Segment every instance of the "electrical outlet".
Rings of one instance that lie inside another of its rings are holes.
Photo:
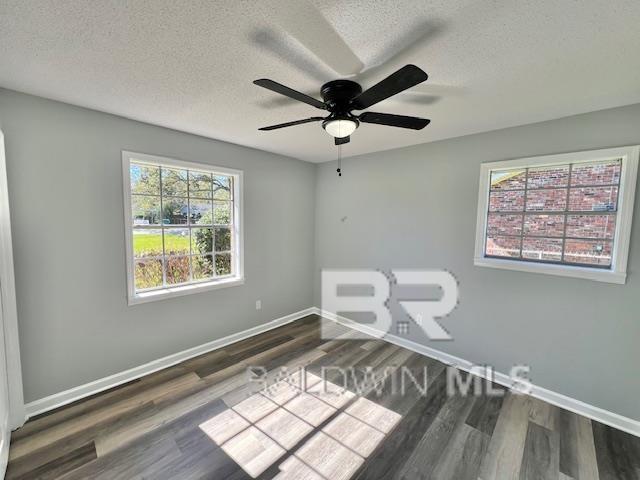
[[[256,300],[255,305],[256,310],[261,310],[262,306],[261,300]]]

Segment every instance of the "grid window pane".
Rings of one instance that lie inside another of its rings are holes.
[[[565,187],[568,185],[569,175],[569,165],[565,165],[563,166],[532,168],[528,170],[527,185],[529,189],[545,188],[552,187]]]
[[[596,239],[613,239],[615,231],[616,221],[616,214],[608,214],[606,215],[567,215],[567,228],[566,233],[567,237],[591,238]]]
[[[571,188],[569,195],[569,210],[574,212],[595,211],[617,211],[618,186],[610,186],[608,187],[589,187]]]
[[[166,280],[167,284],[177,284],[189,282],[191,276],[190,273],[190,256],[170,256],[166,258]]]
[[[562,257],[563,239],[545,238],[525,237],[523,240],[522,253],[522,257],[530,260],[547,261],[561,261]]]
[[[557,212],[565,210],[567,197],[566,189],[544,189],[540,190],[527,190],[526,211],[538,211]]]
[[[163,197],[162,202],[162,223],[165,225],[186,225],[188,222],[188,202],[187,198],[169,197]]]
[[[491,236],[487,237],[486,248],[486,255],[493,256],[513,258],[520,258],[521,238],[519,237],[511,237]]]
[[[190,223],[193,225],[212,225],[212,201],[208,200],[194,199],[189,199],[189,213]]]
[[[213,193],[214,199],[219,200],[232,200],[232,177],[220,175],[214,175],[213,180]]]
[[[606,162],[579,164],[573,166],[571,177],[571,185],[574,186],[588,185],[619,184],[620,180],[621,164],[620,160]]]
[[[513,170],[491,172],[491,190],[517,190],[525,188],[526,180],[526,169],[517,169]]]
[[[163,283],[163,274],[162,261],[158,259],[147,259],[143,260],[139,259],[135,261],[134,267],[135,287],[138,290],[161,287]]]
[[[151,166],[133,163],[130,166],[131,190],[132,194],[160,195],[160,168],[157,166]]]
[[[159,197],[144,195],[133,195],[131,200],[132,210],[132,219],[134,225],[159,225],[161,217],[161,203]]]
[[[231,254],[227,253],[221,254],[215,254],[215,272],[216,276],[224,276],[232,274],[231,258]]]
[[[164,247],[166,255],[181,255],[190,253],[190,231],[186,228],[164,228]]]
[[[565,245],[564,262],[603,266],[610,266],[612,261],[612,242],[608,241],[599,241],[585,240],[567,239]]]
[[[216,201],[213,206],[214,208],[213,214],[214,220],[214,224],[219,225],[227,225],[231,223],[232,216],[231,211],[231,202],[220,202]]]
[[[193,279],[196,280],[201,280],[205,279],[212,278],[214,274],[213,271],[213,255],[205,255],[203,256],[196,256],[192,257]]]
[[[192,253],[198,253],[202,254],[207,253],[211,253],[213,250],[213,228],[192,228],[191,231],[191,249]]]
[[[525,236],[535,236],[558,237],[562,237],[564,233],[564,215],[526,215],[524,222],[524,232]]]
[[[489,206],[489,212],[518,212],[524,210],[524,201],[525,191],[493,191],[490,193]]]
[[[189,197],[191,198],[212,199],[212,174],[204,172],[200,172],[188,171],[189,183]]]
[[[163,167],[161,168],[162,178],[162,196],[179,196],[186,197],[188,194],[188,175],[187,170]]]
[[[225,252],[231,250],[231,229],[227,227],[216,227],[214,236],[215,240],[215,252]]]
[[[162,230],[158,229],[133,229],[133,249],[135,258],[156,257],[161,257],[163,254],[163,247]]]
[[[491,213],[488,217],[488,223],[487,230],[489,235],[521,235],[522,231],[523,214],[511,214]]]

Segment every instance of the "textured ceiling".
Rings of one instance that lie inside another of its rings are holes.
[[[353,77],[366,88],[406,63],[415,63],[431,75],[427,83],[376,106],[371,110],[428,117],[433,123],[420,132],[368,124],[362,125],[343,149],[343,156],[360,154],[640,102],[640,2],[636,0],[534,0],[528,1],[320,0],[307,4],[298,1],[88,0],[43,1],[39,0],[1,0],[0,5],[0,86],[117,114],[134,119],[312,161],[324,161],[336,158],[336,147],[318,123],[259,133],[258,127],[317,115],[320,111],[306,105],[293,103],[251,84],[254,79],[266,77],[319,97],[320,84],[336,78]]]

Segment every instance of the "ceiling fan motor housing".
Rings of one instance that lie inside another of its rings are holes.
[[[362,93],[362,88],[358,83],[348,80],[334,80],[323,85],[320,92],[328,110],[333,113],[346,114],[353,108],[350,106],[352,100]]]

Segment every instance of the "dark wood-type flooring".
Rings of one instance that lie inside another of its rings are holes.
[[[517,395],[481,380],[482,395],[465,395],[447,390],[448,368],[442,363],[380,340],[351,340],[349,330],[330,323],[340,339],[322,340],[319,319],[313,316],[201,356],[35,418],[13,433],[6,479],[246,479],[251,478],[304,480],[377,479],[528,479],[581,480],[640,479],[640,439],[526,395]],[[499,390],[499,396],[485,393],[488,387]],[[265,374],[266,383],[255,382],[255,376]],[[428,388],[423,389],[424,367],[427,371]],[[306,367],[306,376],[296,375],[299,367]],[[324,371],[326,382],[317,382]],[[285,377],[283,367],[293,376]]]

